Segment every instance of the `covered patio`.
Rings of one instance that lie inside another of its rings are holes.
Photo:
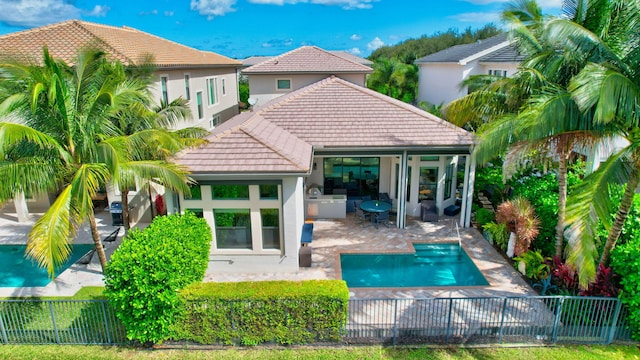
[[[320,220],[314,221],[313,241],[310,245],[312,249],[312,265],[308,268],[300,268],[295,272],[223,273],[218,272],[210,266],[210,270],[205,277],[205,281],[223,282],[228,281],[302,280],[319,279],[340,279],[340,253],[400,253],[413,251],[410,243],[429,243],[458,242],[455,224],[459,217],[442,216],[435,222],[422,222],[417,218],[409,217],[405,229],[394,227],[364,228],[354,223],[353,213],[342,219]],[[350,294],[352,299],[397,298],[473,297],[538,295],[516,270],[473,228],[460,228],[461,244],[490,285],[477,287],[405,288],[350,288]]]

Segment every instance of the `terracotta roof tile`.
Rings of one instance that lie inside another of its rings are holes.
[[[314,46],[304,46],[276,57],[270,58],[247,68],[242,72],[249,74],[282,73],[325,73],[329,74],[340,73],[372,73],[373,69],[356,61],[319,48]]]
[[[201,66],[240,66],[242,62],[211,52],[197,50],[130,27],[116,27],[75,20],[71,20],[46,26],[0,36],[0,54],[26,58],[37,61],[41,59],[43,46],[47,46],[51,55],[71,64],[75,59],[78,50],[85,47],[96,47],[104,51],[112,58],[120,61],[128,65],[142,62],[148,54],[153,56],[153,63],[160,67]]]
[[[468,147],[474,143],[474,136],[466,131],[415,107],[336,77],[328,78],[278,98],[253,111],[243,113],[224,123],[213,131],[208,144],[200,148],[185,151],[176,157],[177,162],[188,166],[194,173],[308,172],[312,154],[312,147],[328,149],[363,148],[369,149],[400,148],[442,148],[463,146]]]

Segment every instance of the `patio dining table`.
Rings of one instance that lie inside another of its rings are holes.
[[[385,212],[391,210],[391,204],[377,200],[370,200],[361,202],[360,207],[363,211],[376,214]],[[376,222],[377,216],[371,216],[371,220],[372,224],[377,228]]]

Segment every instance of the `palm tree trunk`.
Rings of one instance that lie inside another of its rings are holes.
[[[106,256],[102,242],[98,231],[95,217],[93,213],[89,213],[89,220],[91,232],[94,243],[95,248],[98,255],[103,273],[104,273],[106,267],[107,261]]]
[[[130,217],[128,201],[128,190],[127,190],[122,191],[121,189],[122,214],[123,220],[124,234],[127,235],[130,229]]]
[[[555,256],[562,259],[564,235],[567,194],[567,161],[568,155],[566,151],[563,151],[559,156],[558,179],[559,192],[558,195],[558,222],[556,228],[556,237]]]
[[[600,265],[608,266],[611,251],[615,246],[627,217],[632,204],[636,189],[638,186],[639,180],[637,171],[638,169],[634,168],[629,179],[616,217],[606,242],[604,248],[600,261]]]

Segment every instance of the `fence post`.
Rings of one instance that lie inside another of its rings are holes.
[[[2,337],[2,340],[4,344],[8,344],[8,339],[5,326],[4,325],[3,316],[2,318],[2,314],[0,311],[0,329]]]
[[[106,310],[106,305],[105,307],[106,300],[102,300],[101,302],[103,311],[103,315],[105,323],[105,326],[107,334],[107,340],[109,344],[112,344],[111,333],[109,325],[109,322]]]
[[[393,345],[395,346],[397,343],[397,316],[398,302],[398,298],[394,299],[394,320],[393,339]]]
[[[53,307],[53,305],[52,301],[48,301],[49,305],[50,313],[54,330],[55,335],[56,339],[56,343],[60,344],[61,342],[58,330],[56,323]]]
[[[503,327],[505,316],[508,298],[505,297],[503,303],[503,305],[501,317],[499,332],[499,343],[502,343]]]
[[[620,299],[616,299],[616,308],[613,317],[611,321],[611,326],[608,338],[606,344],[611,344],[615,338],[615,336],[617,329],[617,324],[621,310],[622,306],[622,302]]]
[[[558,328],[560,324],[560,319],[563,308],[563,304],[566,297],[561,297],[558,302],[557,306],[556,307],[556,314],[554,322],[554,325],[552,333],[552,343],[557,343]]]
[[[452,315],[453,298],[449,298],[449,310],[448,319],[447,330],[446,334],[445,343],[448,343],[449,341],[450,332]]]

